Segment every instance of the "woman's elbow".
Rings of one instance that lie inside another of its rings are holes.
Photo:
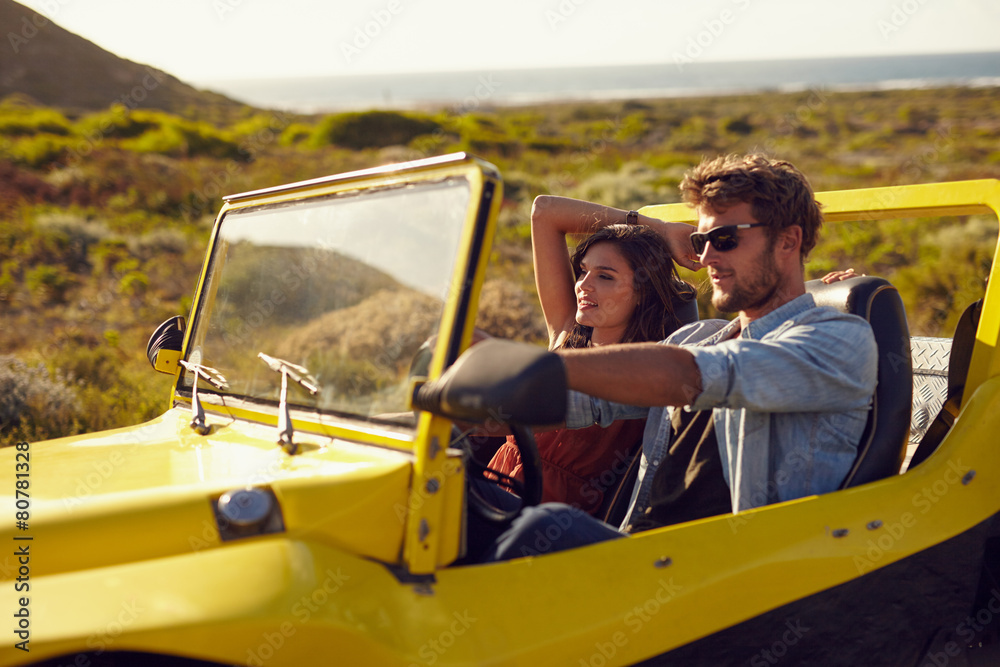
[[[543,195],[537,195],[533,202],[531,212],[531,223],[536,224],[543,220],[554,199],[553,195]]]

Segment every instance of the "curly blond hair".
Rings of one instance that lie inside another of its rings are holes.
[[[698,209],[706,207],[714,211],[723,211],[734,205],[745,202],[750,204],[752,214],[757,221],[768,224],[768,231],[772,240],[778,230],[797,225],[802,228],[802,241],[800,255],[803,262],[816,244],[823,217],[820,206],[806,177],[789,162],[770,159],[762,155],[752,154],[747,156],[729,155],[704,161],[686,174],[680,186],[684,202]]]

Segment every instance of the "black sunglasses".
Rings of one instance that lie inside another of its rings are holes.
[[[738,237],[737,230],[763,226],[768,223],[742,223],[744,224],[729,225],[715,228],[706,233],[696,232],[690,235],[691,242],[696,254],[701,255],[709,243],[719,252],[725,252],[735,249],[738,245]]]

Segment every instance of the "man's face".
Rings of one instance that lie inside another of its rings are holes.
[[[712,303],[718,311],[728,313],[739,312],[753,319],[771,311],[781,279],[775,260],[773,243],[769,239],[766,226],[735,230],[738,245],[729,251],[721,251],[709,242],[699,257],[701,264],[706,267],[713,290]],[[725,226],[760,222],[752,216],[750,203],[742,202],[721,212],[706,208],[700,209],[698,231],[704,233]]]

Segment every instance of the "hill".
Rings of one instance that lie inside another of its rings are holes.
[[[0,26],[4,26],[5,38],[0,46],[0,99],[12,94],[26,95],[41,104],[70,110],[89,111],[102,110],[117,102],[131,108],[157,109],[186,117],[200,119],[225,117],[245,106],[217,93],[197,90],[163,71],[121,58],[60,27],[44,16],[11,0],[0,0]]]

